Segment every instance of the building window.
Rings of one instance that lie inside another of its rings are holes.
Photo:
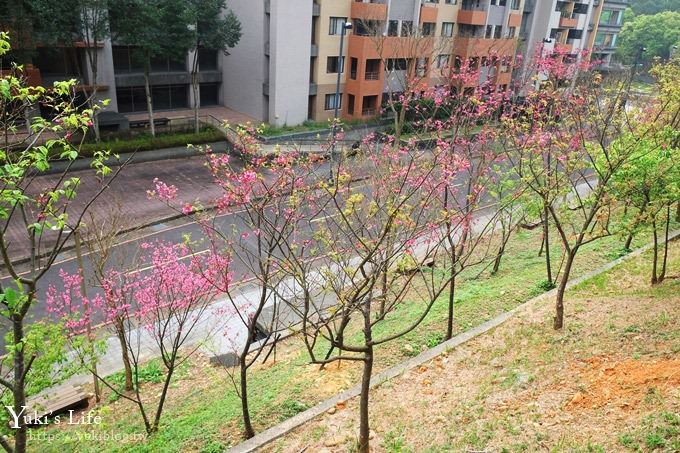
[[[387,63],[387,70],[390,71],[403,71],[407,69],[407,60],[402,58],[397,58],[399,59],[388,59],[386,63]]]
[[[199,67],[201,71],[213,71],[218,69],[218,54],[217,50],[213,49],[208,49],[202,48],[198,50],[198,57]]]
[[[500,39],[502,35],[502,26],[498,25],[496,25],[494,31],[494,39]]]
[[[511,38],[515,38],[516,36],[516,27],[509,27],[508,32],[508,37]]]
[[[351,94],[349,94],[348,97],[348,114],[352,115],[354,114],[355,102],[355,96]]]
[[[621,25],[623,16],[622,11],[604,10],[601,15],[600,19],[599,24],[604,25],[611,25],[616,26]]]
[[[442,54],[438,55],[436,64],[438,69],[439,68],[444,68],[449,66],[450,56],[451,55]]]
[[[601,47],[609,48],[610,47],[615,47],[617,39],[617,34],[609,33],[600,33],[602,32],[596,34],[595,40],[594,42],[596,46]]]
[[[182,72],[186,71],[186,61],[184,57],[175,57],[159,56],[157,57],[152,57],[150,63],[150,68],[152,73],[177,72]]]
[[[344,24],[348,21],[346,17],[330,17],[329,35],[341,35]]]
[[[519,10],[520,6],[520,0],[512,0],[511,5],[511,9],[514,10]]]
[[[486,26],[485,37],[486,39],[490,39],[492,37],[493,33],[493,25],[488,25]]]
[[[500,63],[500,72],[505,73],[509,72],[512,61],[512,57],[506,56],[501,58]]]
[[[457,0],[445,0],[445,4],[450,4],[455,5],[457,2]]]
[[[137,48],[128,46],[113,46],[112,48],[114,69],[114,74],[139,73],[143,73],[144,69],[144,60],[141,53]]]
[[[412,35],[413,29],[413,22],[411,21],[402,21],[401,28],[401,36],[404,37],[408,37]]]
[[[352,80],[356,80],[357,78],[358,63],[358,59],[353,57],[351,59],[351,68],[350,77]]]
[[[418,58],[416,61],[416,75],[419,77],[423,77],[426,75],[428,67],[428,58]]]
[[[388,36],[398,36],[399,22],[396,20],[390,20],[388,23]]]
[[[341,93],[337,96],[337,98],[335,94],[327,94],[325,97],[325,107],[324,105],[325,110],[334,110],[336,107],[336,100],[337,102],[337,108],[340,109],[342,108],[342,93]]]
[[[339,73],[337,72],[344,73],[344,58],[336,56],[328,56],[327,59],[327,73]]]
[[[212,106],[219,105],[219,83],[205,83],[200,85],[200,105],[204,107],[207,106]]]
[[[433,23],[427,22],[422,24],[422,35],[425,36],[433,36],[435,35],[436,23]]]
[[[188,85],[160,85],[151,87],[152,99],[155,110],[183,109],[188,107]],[[147,104],[145,91],[144,87],[124,87],[116,89],[116,94],[118,101],[118,109],[120,113],[142,112],[147,110]]]
[[[366,59],[366,67],[364,79],[367,80],[379,80],[380,76],[380,72],[381,60],[379,59]]]
[[[188,85],[160,85],[152,87],[152,98],[155,110],[167,110],[188,108]]]
[[[453,36],[454,28],[454,23],[452,22],[444,22],[443,21],[442,26],[441,36],[446,37],[451,37]]]

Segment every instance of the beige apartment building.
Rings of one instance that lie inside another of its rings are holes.
[[[574,53],[590,48],[604,66],[610,65],[627,0],[230,0],[228,4],[242,22],[241,41],[227,54],[206,49],[199,50],[200,89],[196,99],[190,87],[192,54],[180,59],[155,58],[151,67],[151,83],[157,117],[161,117],[199,105],[203,108],[229,108],[255,121],[281,125],[297,125],[308,120],[323,121],[333,117],[336,105],[344,119],[368,119],[379,115],[385,99],[404,91],[449,85],[451,72],[466,61],[478,71],[478,78],[457,89],[467,89],[482,83],[501,91],[510,88],[516,54],[532,55],[539,49],[546,53],[558,47]],[[144,115],[146,104],[142,66],[130,47],[108,40],[97,44],[99,57],[98,97],[111,99],[108,109],[132,118]],[[79,78],[82,86],[93,86],[82,49],[75,46],[38,55],[29,75],[36,84],[48,84],[53,80]],[[345,34],[342,56],[339,47],[345,23],[353,25]],[[340,96],[335,96],[338,73],[340,77]]]
[[[243,22],[243,36],[238,46],[225,58],[222,71],[226,82],[223,95],[225,105],[275,125],[300,123],[308,119],[322,121],[332,117],[337,103],[345,119],[366,119],[379,115],[384,96],[403,91],[410,70],[423,87],[446,83],[446,70],[467,58],[480,67],[480,82],[490,82],[505,90],[510,82],[512,61],[515,53],[524,0],[315,0],[231,0],[230,6]],[[342,26],[349,22],[354,27],[345,35],[343,55],[339,55]],[[341,78],[340,97],[335,96],[338,71]]]

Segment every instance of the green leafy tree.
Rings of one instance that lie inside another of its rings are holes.
[[[633,0],[631,3],[631,7],[636,15],[650,15],[666,11],[680,11],[680,0]]]
[[[194,34],[192,48],[194,52],[192,61],[191,76],[194,99],[194,116],[195,132],[199,133],[199,121],[198,121],[200,105],[199,80],[199,49],[219,50],[225,53],[239,42],[241,35],[241,23],[233,12],[226,7],[226,0],[188,0],[191,25]]]
[[[150,79],[151,65],[151,60],[157,57],[182,59],[193,44],[194,32],[190,29],[191,17],[185,0],[121,0],[110,3],[109,15],[111,32],[113,39],[130,46],[144,62],[144,79],[151,134],[155,137],[155,131],[152,94]]]
[[[680,149],[674,146],[678,141],[680,133],[671,127],[666,128],[642,139],[637,139],[629,135],[624,136],[611,145],[614,148],[634,146],[634,153],[613,177],[613,193],[627,203],[633,212],[626,219],[626,229],[629,233],[626,246],[629,247],[631,238],[643,227],[651,226],[653,237],[653,256],[651,284],[662,283],[666,275],[668,248],[668,238],[672,204],[680,198]],[[660,264],[659,226],[665,224],[664,230],[663,253]]]
[[[648,61],[658,57],[666,61],[670,56],[674,46],[680,44],[680,11],[675,12],[665,12],[653,15],[636,16],[632,21],[625,23],[620,34],[620,42],[617,50],[625,62],[631,63],[635,61],[641,47],[647,48],[642,57]]]
[[[94,113],[93,109],[78,110],[74,105],[74,81],[58,82],[50,89],[26,86],[20,66],[14,65],[11,71],[4,72],[0,79],[0,131],[4,136],[0,146],[0,184],[3,189],[0,193],[0,259],[12,283],[0,285],[0,318],[9,329],[5,337],[8,341],[0,356],[4,357],[0,371],[0,385],[8,395],[7,415],[17,415],[9,426],[1,424],[6,436],[0,436],[0,445],[8,452],[24,453],[27,448],[27,425],[23,416],[27,403],[27,397],[49,384],[53,384],[51,363],[63,356],[58,351],[63,340],[56,337],[48,327],[26,323],[31,308],[41,302],[37,291],[38,285],[77,230],[86,211],[105,190],[104,178],[110,176],[110,170],[104,163],[108,153],[97,152],[91,164],[100,178],[100,186],[89,199],[76,196],[81,180],[69,173],[70,165],[56,178],[38,191],[31,187],[36,174],[50,170],[55,159],[73,163],[79,156],[79,144],[72,144],[69,138],[75,133],[84,132],[90,127]],[[55,114],[49,121],[40,117],[30,118],[30,136],[22,141],[16,138],[17,124],[25,119],[27,107],[38,103],[49,106]],[[0,59],[10,50],[7,33],[0,32]],[[22,226],[23,238],[9,237],[9,224]],[[16,261],[24,251],[25,244],[29,244],[27,265],[20,268]]]

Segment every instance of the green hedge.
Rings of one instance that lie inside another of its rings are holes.
[[[201,144],[221,141],[225,140],[224,134],[218,130],[213,128],[209,128],[197,133],[164,134],[153,137],[149,134],[141,135],[133,138],[108,141],[104,141],[99,143],[86,143],[82,145],[80,152],[80,157],[91,157],[96,151],[105,150],[109,150],[114,154],[119,154],[138,151],[146,151],[158,149],[182,146],[189,144]]]

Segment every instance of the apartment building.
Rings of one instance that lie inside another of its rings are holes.
[[[365,119],[377,116],[386,97],[408,89],[424,89],[447,84],[449,72],[466,62],[478,70],[479,77],[463,89],[484,83],[504,91],[510,84],[515,53],[533,55],[540,45],[545,52],[560,47],[572,52],[593,47],[598,58],[610,63],[627,1],[614,0],[230,0],[229,5],[242,22],[241,42],[227,53],[203,49],[199,50],[200,92],[196,100],[190,87],[193,53],[179,59],[157,58],[151,62],[151,82],[155,109],[159,112],[192,108],[199,101],[201,107],[226,106],[257,120],[277,125],[296,125],[308,120],[323,121],[333,117],[336,105],[345,119]],[[109,109],[126,115],[145,112],[146,106],[142,63],[131,47],[107,40],[96,45],[99,56],[98,97],[111,99]],[[33,77],[45,85],[54,80],[79,77],[85,90],[92,90],[92,78],[81,45],[70,49],[39,50]],[[352,29],[343,37],[344,23],[352,23]],[[340,76],[340,97],[335,95],[338,72]],[[339,51],[341,38],[345,42],[342,56]],[[420,86],[405,86],[414,79]]]
[[[403,92],[408,69],[413,68],[422,86],[433,86],[444,82],[444,69],[468,58],[481,67],[479,82],[490,80],[504,90],[509,84],[511,62],[515,52],[523,0],[314,0],[232,0],[230,6],[243,23],[243,35],[239,44],[224,61],[223,71],[225,83],[223,94],[224,103],[235,109],[272,124],[296,124],[308,119],[322,121],[332,117],[337,104],[344,118],[361,119],[376,116],[387,93]],[[338,54],[345,22],[353,25],[344,38],[343,55]],[[341,79],[340,96],[335,96],[338,71]]]
[[[592,59],[600,62],[599,69],[605,71],[619,70],[623,67],[614,60],[614,56],[617,46],[618,37],[623,25],[623,19],[626,8],[629,6],[629,0],[596,0],[593,5],[594,9],[589,27],[588,44],[588,48],[592,50]]]
[[[520,34],[521,42],[519,51],[525,56],[525,69],[530,60],[539,52],[549,53],[556,49],[570,53],[576,54],[589,49],[588,33],[594,11],[593,3],[603,1],[601,0],[525,0],[524,10]]]

